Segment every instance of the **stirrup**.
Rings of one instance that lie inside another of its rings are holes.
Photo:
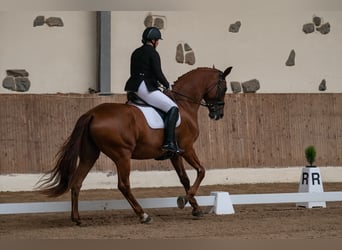
[[[185,151],[178,147],[178,145],[176,143],[170,142],[171,143],[165,144],[163,145],[162,148],[163,151],[166,151],[179,154],[184,152]]]

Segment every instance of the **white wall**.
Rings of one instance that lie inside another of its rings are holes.
[[[47,11],[11,11],[7,12],[0,12],[0,30],[1,34],[0,45],[0,78],[1,82],[0,93],[18,93],[6,89],[2,87],[2,81],[6,76],[6,69],[26,69],[29,73],[29,79],[31,83],[31,87],[27,93],[45,93],[70,92],[87,93],[89,87],[95,88],[96,84],[96,17],[94,12],[82,12],[65,11],[61,12]],[[37,15],[42,15],[46,18],[51,17],[60,17],[64,23],[64,27],[49,27],[46,25],[33,27],[33,22]]]
[[[260,81],[261,87],[258,93],[318,93],[318,84],[325,78],[327,82],[327,92],[342,92],[342,45],[342,7],[338,8],[342,3],[331,0],[324,1],[335,3],[325,8],[323,3],[311,5],[309,10],[296,3],[291,5],[285,0],[279,1],[279,6],[268,0],[250,1],[217,0],[222,6],[205,9],[203,7],[192,11],[153,11],[152,14],[166,16],[166,29],[161,32],[164,38],[157,47],[162,59],[163,71],[171,83],[181,75],[194,68],[214,65],[223,70],[229,66],[234,66],[233,71],[227,80],[241,82],[256,78]],[[96,88],[96,21],[95,12],[83,11],[10,11],[0,13],[0,30],[1,34],[0,45],[0,93],[18,93],[2,88],[2,81],[6,75],[6,69],[22,68],[30,72],[31,89],[26,93],[43,93],[70,92],[87,93],[89,87]],[[129,62],[132,51],[141,44],[141,34],[145,27],[144,20],[150,11],[112,11],[111,31],[112,45],[111,52],[112,62],[111,67],[112,93],[123,93],[124,85],[129,76]],[[331,32],[325,36],[318,33],[306,34],[302,33],[302,25],[312,21],[313,15],[323,17],[323,21],[331,23]],[[187,42],[195,52],[196,61],[195,65],[178,64],[175,59],[176,47],[179,42]],[[33,20],[38,15],[62,17],[65,27],[33,26]],[[296,65],[292,67],[284,66],[292,48],[296,51]],[[242,24],[239,33],[228,33],[229,25],[239,20]],[[269,5],[265,2],[273,3]]]
[[[260,81],[261,86],[260,93],[286,93],[305,92],[316,93],[322,79],[327,79],[327,92],[342,92],[342,61],[342,11],[298,10],[293,9],[275,10],[269,10],[263,6],[250,9],[229,9],[227,3],[227,8],[206,11],[200,10],[188,12],[152,12],[152,14],[165,16],[167,20],[167,27],[162,32],[164,39],[159,45],[158,50],[162,58],[162,67],[169,81],[175,81],[177,77],[194,68],[214,65],[223,70],[229,66],[235,67],[227,81],[237,81],[241,82],[256,78]],[[129,75],[129,58],[132,51],[140,44],[141,34],[144,28],[143,21],[150,12],[112,12],[112,92],[122,92],[124,84]],[[195,52],[196,64],[192,66],[177,63],[175,57],[177,44],[182,41],[188,43]],[[319,33],[305,34],[302,30],[303,24],[311,22],[314,15],[323,17],[323,21],[331,23],[331,32],[325,36]],[[292,48],[296,51],[296,65],[292,67],[284,66]],[[236,21],[241,21],[242,25],[239,33],[228,33],[228,26]]]

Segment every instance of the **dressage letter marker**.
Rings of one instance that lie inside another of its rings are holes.
[[[233,214],[235,213],[230,196],[228,192],[211,192],[210,196],[215,196],[215,202],[211,212],[213,212],[216,214],[220,215],[229,214]]]
[[[323,184],[321,178],[320,169],[317,167],[303,167],[302,172],[300,180],[299,192],[302,193],[308,192],[309,193],[323,193]],[[302,202],[295,204],[300,207],[312,208],[317,207],[321,207],[325,208],[326,206],[326,202],[322,201],[318,202]]]

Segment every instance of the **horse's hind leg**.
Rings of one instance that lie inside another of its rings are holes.
[[[90,170],[93,166],[99,156],[100,152],[94,144],[86,144],[82,146],[80,154],[80,158],[78,167],[70,182],[71,192],[71,203],[72,208],[71,215],[71,220],[78,225],[82,224],[81,222],[78,209],[78,205],[79,193],[83,182]]]
[[[141,224],[142,223],[149,223],[153,220],[152,219],[149,215],[144,212],[142,208],[133,195],[131,191],[129,178],[130,172],[130,157],[125,156],[124,157],[122,153],[120,156],[116,157],[111,157],[116,164],[117,168],[118,182],[118,188],[124,196],[131,206],[136,214],[140,219]]]

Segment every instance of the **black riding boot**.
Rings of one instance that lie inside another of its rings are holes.
[[[179,112],[177,107],[173,107],[166,113],[165,122],[164,139],[164,143],[162,147],[162,150],[176,153],[180,153],[184,151],[183,150],[179,148],[175,140],[175,129],[178,118]]]

